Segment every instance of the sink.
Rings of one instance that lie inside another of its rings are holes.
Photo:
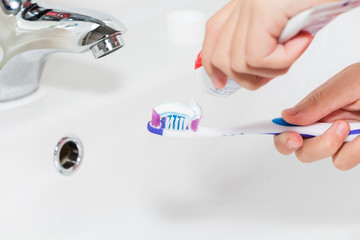
[[[146,124],[150,120],[152,107],[170,101],[188,104],[193,96],[203,108],[204,117],[200,125],[218,127],[277,117],[284,108],[292,106],[310,91],[346,66],[359,60],[360,29],[355,26],[342,26],[359,20],[359,9],[340,17],[317,36],[308,50],[286,75],[278,78],[254,93],[243,89],[229,98],[216,98],[208,95],[196,86],[193,64],[201,45],[172,45],[166,39],[165,13],[174,9],[173,5],[165,1],[156,0],[158,15],[136,17],[126,13],[150,2],[138,0],[140,5],[123,1],[127,9],[121,8],[121,2],[112,1],[110,13],[120,18],[129,29],[125,39],[126,47],[104,59],[95,60],[85,54],[79,55],[58,54],[51,57],[45,69],[39,90],[32,95],[16,101],[0,104],[0,157],[2,164],[0,171],[0,239],[7,239],[167,239],[257,239],[309,239],[360,239],[360,193],[357,189],[360,178],[360,167],[347,172],[341,172],[333,167],[330,159],[311,164],[302,164],[293,156],[284,157],[275,151],[271,136],[244,136],[221,138],[187,139],[165,138],[147,133]],[[82,141],[84,148],[83,163],[76,173],[70,176],[62,176],[55,170],[53,156],[57,142],[67,134],[74,134]],[[224,1],[200,0],[194,4],[189,1],[177,1],[176,7],[200,9],[210,16]],[[87,7],[96,8],[96,1],[90,1]],[[79,6],[86,1],[78,1]],[[123,13],[127,20],[121,19]]]

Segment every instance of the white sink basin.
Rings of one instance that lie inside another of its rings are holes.
[[[279,116],[281,110],[294,104],[312,89],[344,67],[359,59],[360,29],[356,26],[343,27],[345,23],[359,21],[359,9],[333,23],[318,36],[306,54],[294,66],[289,73],[256,92],[243,90],[229,98],[215,98],[202,93],[194,82],[193,62],[201,45],[175,46],[166,41],[164,13],[141,22],[134,17],[134,23],[124,22],[130,29],[125,37],[126,47],[103,59],[93,60],[90,53],[82,55],[59,54],[52,57],[46,68],[39,92],[18,101],[0,104],[0,158],[2,162],[0,170],[0,239],[132,239],[136,240],[203,239],[277,239],[360,239],[360,192],[358,188],[360,180],[360,167],[342,173],[332,166],[331,159],[308,165],[298,162],[294,156],[284,157],[276,152],[270,136],[250,136],[204,139],[174,139],[158,137],[147,132],[146,125],[151,118],[151,108],[168,100],[187,104],[192,96],[202,105],[205,115],[201,124],[207,126],[223,126]],[[69,177],[62,176],[54,168],[53,156],[56,143],[66,134],[75,134],[83,141],[85,152],[83,163],[77,172]],[[195,3],[197,9],[202,5],[206,6],[205,12],[211,12],[224,2],[202,0]],[[110,11],[115,16],[127,11],[122,8],[117,15],[115,0]],[[164,1],[162,8],[165,14],[171,4]],[[341,35],[350,37],[340,43]],[[191,7],[190,3],[183,2],[179,5]],[[97,8],[93,2],[88,8]]]

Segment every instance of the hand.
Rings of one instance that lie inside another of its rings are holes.
[[[212,80],[214,86],[219,89],[224,87],[229,77],[239,84],[246,88],[254,90],[265,84],[273,78],[279,75],[285,74],[294,62],[306,49],[312,41],[312,36],[304,31],[283,45],[278,43],[277,39],[280,35],[287,22],[291,17],[304,10],[320,4],[335,0],[232,0],[216,14],[208,20],[205,39],[203,44],[202,55],[202,63],[207,73]]]
[[[333,124],[323,135],[309,139],[304,139],[298,134],[293,132],[289,132],[279,135],[274,138],[275,145],[278,151],[285,155],[295,152],[298,159],[303,162],[308,163],[323,159],[332,156],[333,162],[336,167],[341,170],[348,170],[354,167],[360,163],[360,137],[355,138],[353,141],[346,143],[343,142],[350,132],[349,121],[360,121],[360,62],[348,67],[330,79],[311,93],[295,106],[282,112],[282,117],[290,123],[298,125],[308,125],[317,122],[333,122]]]

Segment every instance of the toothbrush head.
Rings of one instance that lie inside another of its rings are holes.
[[[152,120],[148,124],[148,131],[155,134],[159,135],[163,135],[164,130],[175,131],[191,131],[195,132],[197,131],[202,114],[201,107],[192,98],[191,102],[190,107],[181,104],[175,103],[166,103],[153,108],[152,113]]]

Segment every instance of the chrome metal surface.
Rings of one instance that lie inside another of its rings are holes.
[[[124,44],[124,42],[122,38],[121,39],[121,34],[113,34],[96,43],[92,48],[91,46],[91,50],[95,58],[100,58],[105,56],[121,48]]]
[[[74,135],[69,135],[62,138],[57,145],[54,152],[54,164],[57,171],[62,175],[69,176],[75,173],[78,169],[83,161],[84,151],[83,145],[80,139]]]
[[[20,11],[21,5],[19,0],[1,0],[1,7],[2,11],[6,14],[16,14]]]
[[[60,10],[41,5],[41,1],[25,0],[1,0],[0,5],[0,91],[0,102],[7,101],[23,97],[33,92],[38,88],[43,68],[49,54],[56,52],[68,52],[81,53],[91,50],[96,58],[100,58],[117,50],[125,44],[121,36],[126,32],[126,28],[116,19],[106,14],[91,10],[76,9]]]

